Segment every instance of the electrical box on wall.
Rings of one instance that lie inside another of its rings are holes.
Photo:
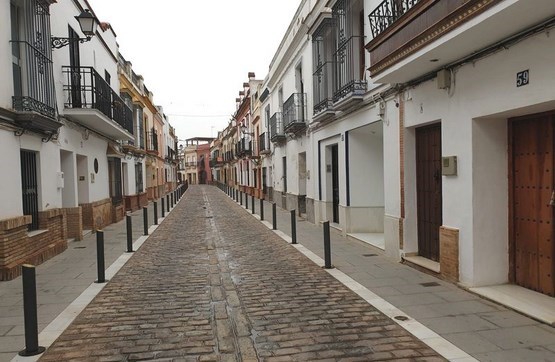
[[[445,89],[450,88],[451,84],[451,74],[449,70],[445,69],[442,69],[437,72],[437,85],[438,89]]]
[[[457,174],[457,156],[445,156],[447,157],[442,157],[442,175],[445,176],[456,176]]]
[[[94,173],[90,173],[90,181],[91,183],[95,183],[95,175]]]
[[[62,172],[57,172],[57,188],[61,189],[64,188],[64,173]]]

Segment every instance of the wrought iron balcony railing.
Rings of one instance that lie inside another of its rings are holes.
[[[254,158],[256,158],[259,156],[258,145],[258,141],[255,139],[253,139],[248,142],[248,146],[250,150],[250,156]]]
[[[152,128],[147,134],[147,151],[153,151],[157,153],[158,153],[159,150],[158,145],[158,134],[154,128]]]
[[[16,91],[13,97],[13,108],[18,111],[29,112],[36,112],[52,119],[55,119],[55,94],[53,76],[53,69],[52,61],[49,57],[46,49],[42,49],[31,44],[25,41],[12,41],[12,49],[26,61],[22,67],[14,66],[14,80]],[[21,82],[26,78],[27,87],[22,87]]]
[[[295,133],[305,128],[306,128],[306,93],[293,93],[285,102],[283,108],[283,123],[285,132],[291,132]]]
[[[96,71],[93,67],[77,67],[63,66],[62,69],[65,79],[65,83],[63,88],[66,101],[64,105],[67,108],[83,108],[96,109],[115,122],[131,134],[133,134],[133,112],[110,86]]]
[[[252,150],[250,142],[245,138],[242,138],[236,145],[236,154],[240,157],[250,156],[252,154],[251,150]]]
[[[364,59],[363,52],[364,48],[362,44],[363,36],[351,36],[351,37],[339,43],[338,47],[334,55],[335,61],[335,82],[334,80],[335,89],[332,101],[337,102],[348,96],[362,95],[366,92],[367,86],[367,82],[361,78],[364,66]]]
[[[399,18],[410,10],[414,6],[421,0],[383,0],[369,15],[370,28],[374,38],[383,32],[395,22]]]
[[[285,139],[285,135],[283,129],[282,117],[282,113],[281,112],[277,112],[271,116],[270,121],[270,138],[272,142],[278,142]]]
[[[271,152],[268,137],[268,133],[263,133],[259,135],[259,154],[266,154]]]
[[[315,116],[323,112],[334,110],[333,105],[333,70],[334,62],[325,62],[318,65],[313,75],[313,81],[314,85],[313,92],[314,101],[313,112]]]

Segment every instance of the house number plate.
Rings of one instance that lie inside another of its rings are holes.
[[[529,70],[523,70],[525,71],[518,72],[516,78],[516,86],[519,87],[529,84]]]

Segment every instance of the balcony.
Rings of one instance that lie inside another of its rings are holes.
[[[316,69],[313,75],[313,89],[314,93],[313,120],[317,122],[324,121],[334,116],[335,112],[332,95],[333,93],[333,67],[334,63],[330,61],[325,63],[316,65]]]
[[[119,140],[133,140],[133,113],[120,97],[100,75],[91,67],[75,67],[63,66],[62,71],[64,76],[65,82],[63,86],[64,96],[66,100],[65,105],[64,115],[71,119],[108,137]]]
[[[165,160],[168,162],[177,162],[177,154],[174,149],[170,148],[172,147],[167,146],[167,150]]]
[[[263,134],[259,135],[259,155],[263,155],[270,154],[271,152],[270,145],[268,139],[268,134],[266,133],[261,133]]]
[[[219,157],[215,157],[211,159],[210,158],[209,164],[210,168],[218,168],[222,166],[224,161],[224,157],[221,157],[217,156]]]
[[[277,112],[271,116],[270,121],[270,140],[275,143],[284,142],[286,139],[284,131],[283,132],[282,114],[281,112]]]
[[[238,157],[247,157],[252,155],[252,151],[250,143],[246,138],[242,139],[236,143],[236,153]]]
[[[158,140],[158,135],[155,129],[153,127],[147,134],[147,146],[146,144],[147,149],[146,149],[148,153],[156,155],[159,155]]]
[[[296,134],[306,129],[306,93],[293,93],[285,102],[283,108],[283,119],[284,131],[288,133],[292,133]]]
[[[252,159],[259,159],[260,157],[259,151],[258,148],[258,141],[254,139],[253,139],[248,142],[250,151],[251,152],[250,157]]]
[[[542,22],[555,13],[555,2],[550,0],[534,1],[534,7],[527,1],[473,0],[452,0],[448,1],[426,0],[384,0],[368,15],[373,38],[366,46],[371,58],[370,72],[373,80],[380,83],[403,83],[440,69],[481,49],[503,40],[519,32]]]
[[[335,63],[335,72],[334,76],[335,84],[335,89],[333,95],[334,106],[336,110],[345,110],[353,104],[362,101],[364,95],[367,89],[367,82],[363,80],[364,64],[364,56],[360,53],[364,48],[362,44],[364,36],[353,36],[341,42],[340,42],[334,55]]]
[[[197,168],[198,163],[196,162],[185,162],[185,167],[188,168]]]

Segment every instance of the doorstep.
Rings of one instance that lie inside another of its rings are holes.
[[[521,313],[548,324],[555,327],[555,298],[525,288],[515,285],[505,284],[501,285],[469,288],[469,290],[485,298],[504,305]]]
[[[402,258],[408,262],[437,273],[440,273],[440,263],[434,261],[423,257],[415,255],[409,256],[406,255]]]

